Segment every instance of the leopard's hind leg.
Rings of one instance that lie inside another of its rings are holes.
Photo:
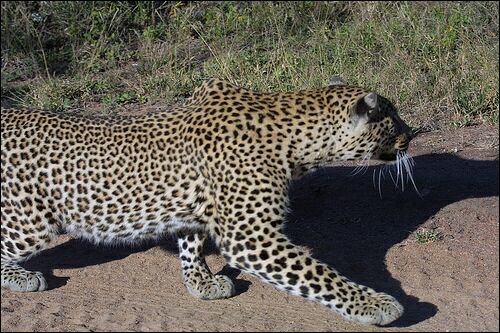
[[[41,291],[47,289],[47,283],[41,272],[33,272],[25,269],[18,264],[34,255],[48,246],[52,235],[51,229],[48,225],[46,212],[39,211],[33,206],[28,209],[20,209],[18,205],[11,205],[11,201],[4,197],[5,191],[2,191],[1,230],[2,237],[1,244],[1,287],[16,291]]]
[[[37,272],[29,271],[14,263],[4,262],[2,259],[1,266],[1,286],[5,288],[9,289],[13,291],[42,291],[47,289],[47,284],[45,278],[41,272]]]
[[[178,239],[179,254],[181,261],[182,271],[184,282],[189,292],[196,297],[203,299],[214,299],[227,298],[233,296],[235,292],[234,285],[230,278],[224,275],[213,275],[206,264],[203,253],[203,247],[206,237],[204,233],[190,233],[188,234],[180,235]]]

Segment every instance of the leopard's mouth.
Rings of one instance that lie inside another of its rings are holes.
[[[380,161],[391,162],[398,160],[398,156],[406,156],[406,152],[408,148],[413,135],[409,133],[404,133],[395,137],[395,141],[389,149],[381,149],[377,157]]]

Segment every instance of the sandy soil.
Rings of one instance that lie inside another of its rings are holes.
[[[382,199],[372,183],[372,166],[363,175],[349,176],[353,166],[344,165],[319,171],[305,177],[296,183],[291,192],[292,212],[288,218],[287,234],[298,243],[310,247],[315,257],[330,264],[355,281],[396,296],[406,308],[404,316],[390,327],[361,326],[346,321],[322,306],[279,291],[248,275],[226,267],[221,257],[209,247],[208,263],[214,272],[229,274],[236,282],[238,294],[230,299],[214,301],[201,301],[190,296],[182,284],[174,239],[167,240],[158,246],[148,245],[133,249],[97,247],[62,235],[52,248],[27,263],[26,267],[47,272],[50,291],[24,294],[1,290],[1,331],[341,331],[499,331],[499,189],[498,127],[477,126],[442,132],[426,133],[415,139],[411,150],[416,162],[415,177],[422,199],[409,187],[402,193],[387,179],[382,182]],[[417,242],[412,233],[423,228],[433,230],[440,238],[426,244]]]

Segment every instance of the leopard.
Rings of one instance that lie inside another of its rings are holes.
[[[43,273],[25,269],[19,264],[47,248],[57,235],[63,233],[98,244],[132,244],[147,240],[157,241],[176,235],[182,280],[189,293],[200,299],[211,300],[233,297],[236,292],[235,284],[227,275],[212,273],[205,260],[204,245],[210,238],[229,267],[248,273],[282,291],[322,304],[345,319],[362,324],[387,325],[403,316],[404,308],[393,296],[353,282],[329,265],[316,259],[304,247],[294,244],[283,230],[290,207],[288,194],[292,181],[304,170],[312,170],[334,165],[337,161],[370,159],[391,163],[399,152],[406,152],[412,137],[411,130],[398,115],[398,111],[391,101],[372,90],[349,84],[339,78],[322,87],[285,92],[258,92],[221,79],[211,78],[203,81],[183,103],[141,115],[94,116],[33,109],[1,108],[1,286],[9,290],[20,292],[43,291],[49,287]]]

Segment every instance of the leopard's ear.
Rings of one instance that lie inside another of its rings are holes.
[[[357,99],[351,107],[351,111],[350,114],[355,123],[367,123],[370,117],[378,108],[378,96],[375,92],[370,92]]]
[[[331,78],[329,82],[329,86],[344,85],[348,85],[348,83],[340,77],[339,76],[335,76]]]
[[[373,110],[377,108],[378,104],[378,97],[376,93],[372,92],[370,92],[363,97],[363,101],[366,105],[369,108]]]

